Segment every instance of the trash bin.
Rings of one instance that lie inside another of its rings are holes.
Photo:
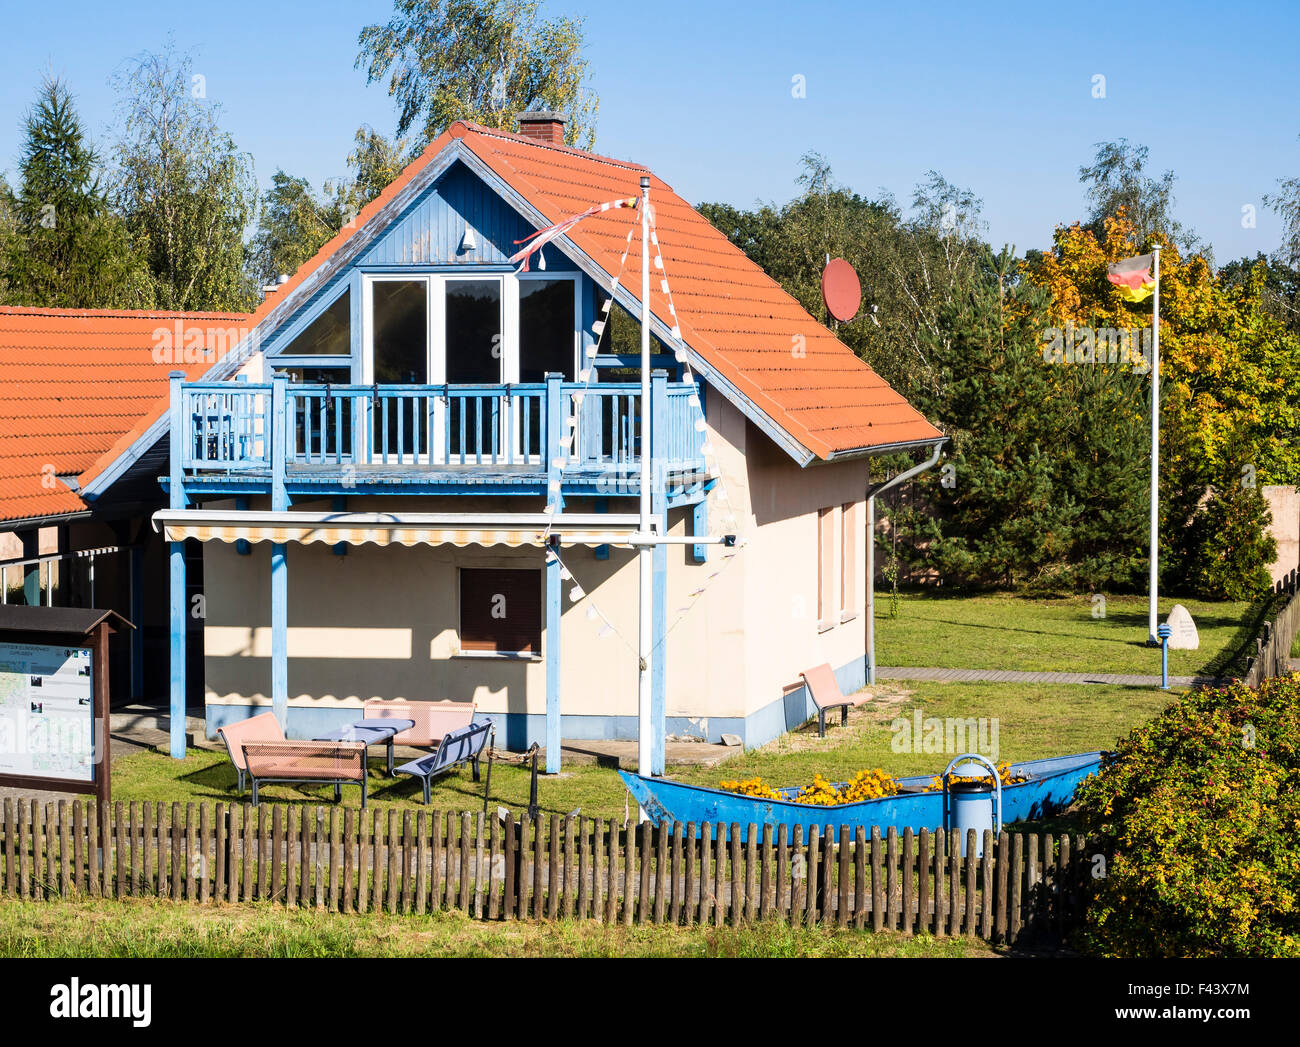
[[[944,809],[945,829],[959,831],[961,856],[965,858],[967,854],[967,831],[972,829],[976,830],[976,857],[983,857],[984,830],[990,830],[996,837],[1001,831],[1001,782],[994,763],[977,754],[965,754],[954,759],[943,774]],[[973,781],[953,781],[952,778],[977,778]]]

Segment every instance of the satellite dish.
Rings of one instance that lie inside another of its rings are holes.
[[[843,258],[836,258],[828,262],[822,275],[822,286],[823,298],[830,315],[840,322],[847,322],[857,314],[862,298],[860,282],[854,268]]]

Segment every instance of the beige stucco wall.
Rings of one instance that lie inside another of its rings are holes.
[[[1277,543],[1276,559],[1271,566],[1271,577],[1275,584],[1300,566],[1300,493],[1295,486],[1279,486],[1264,486],[1261,492],[1269,507],[1272,519],[1270,529]]]
[[[542,654],[532,659],[502,659],[458,653],[458,567],[528,567],[543,568],[542,549],[358,546],[337,557],[326,544],[289,547],[289,692],[292,705],[357,706],[368,697],[474,699],[484,712],[545,713],[545,653],[550,640],[543,631]],[[593,548],[563,549],[562,558],[587,596],[571,602],[567,582],[562,610],[562,689],[565,714],[635,716],[638,577],[633,551],[613,548],[607,561],[596,560]],[[204,548],[206,698],[212,703],[270,702],[270,545],[261,542],[241,557],[233,545],[211,542]],[[687,546],[669,548],[669,625],[679,618],[678,609],[691,607],[668,636],[668,715],[742,715],[729,663],[742,657],[738,642],[728,656],[724,633],[740,636],[744,604],[735,591],[741,573],[723,573],[700,599],[688,595],[717,564],[687,565]],[[672,530],[686,534],[686,513],[673,512]],[[358,512],[374,507],[356,498]]]
[[[836,671],[865,657],[865,490],[868,470],[864,460],[800,467],[731,405],[714,398],[720,405],[716,444],[727,443],[738,461],[743,453],[744,483],[738,486],[745,498],[747,544],[743,559],[745,600],[743,661],[746,667],[745,710],[749,714],[781,700],[785,691],[800,684],[799,671],[827,661]],[[855,504],[855,526],[848,529],[854,574],[852,606],[832,618],[827,629],[819,620],[818,511],[834,506],[833,584],[837,586],[843,558],[841,508],[846,502]]]
[[[864,654],[865,463],[856,462],[800,468],[723,398],[714,394],[705,401],[722,482],[710,498],[710,532],[737,531],[746,543],[734,551],[711,545],[706,564],[693,563],[688,545],[668,546],[667,716],[691,718],[691,733],[709,734],[710,718],[743,718],[781,701],[801,669],[827,661],[838,670]],[[369,697],[474,699],[482,712],[545,714],[545,632],[541,657],[516,661],[457,653],[457,568],[534,566],[543,567],[542,549],[359,546],[337,557],[327,545],[289,547],[289,692],[291,705],[355,707]],[[590,548],[571,548],[561,555],[587,597],[573,603],[566,582],[562,611],[562,711],[566,715],[636,717],[638,573],[633,550],[615,548],[604,562]],[[205,546],[207,701],[221,704],[270,703],[270,546],[263,542],[241,557],[233,546],[212,542]],[[855,604],[850,619],[821,631],[817,619],[817,510],[857,501]],[[371,499],[349,498],[353,511],[537,511],[540,507],[527,499]],[[670,512],[670,533],[689,534],[690,510]],[[610,511],[635,511],[635,501],[610,500]],[[328,501],[299,506],[328,509]],[[570,511],[591,509],[575,501]]]

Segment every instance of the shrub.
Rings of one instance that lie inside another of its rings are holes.
[[[1219,490],[1213,490],[1198,508],[1184,532],[1186,569],[1181,584],[1205,600],[1250,600],[1267,591],[1271,583],[1269,567],[1276,557],[1276,542],[1269,530],[1271,515],[1266,501],[1257,488],[1228,483]]]
[[[1079,945],[1087,951],[1114,956],[1300,956],[1300,676],[1292,675],[1252,690],[1239,684],[1189,693],[1118,744],[1114,760],[1082,785],[1077,798],[1088,839],[1100,842],[1109,859],[1106,877],[1096,882]]]

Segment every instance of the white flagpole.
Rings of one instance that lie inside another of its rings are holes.
[[[1153,325],[1151,375],[1152,386],[1151,397],[1151,454],[1150,517],[1149,644],[1158,646],[1157,627],[1158,559],[1159,412],[1159,337],[1160,245],[1153,246],[1153,276],[1155,284],[1153,295]]]
[[[647,539],[651,531],[650,334],[649,203],[649,178],[643,175],[640,180],[641,194],[640,206],[642,251],[641,316],[640,472],[640,535]],[[638,679],[638,774],[645,776],[651,775],[653,734],[651,703],[652,600],[653,596],[652,547],[646,543],[638,548],[639,584]],[[640,810],[640,821],[646,821],[645,810]]]

